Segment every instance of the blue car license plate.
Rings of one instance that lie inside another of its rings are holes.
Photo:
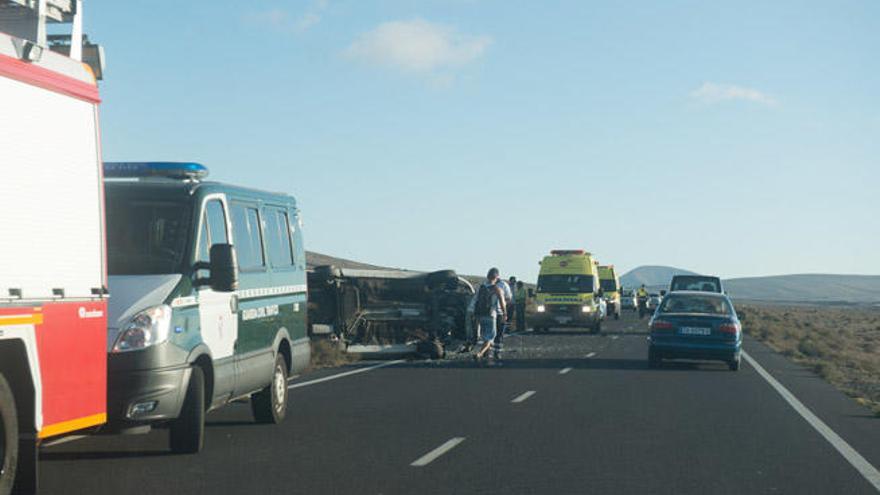
[[[680,327],[679,333],[683,335],[689,335],[706,336],[711,334],[711,328],[699,327]]]

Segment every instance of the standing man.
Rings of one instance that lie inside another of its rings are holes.
[[[515,292],[516,330],[519,332],[523,332],[526,328],[525,315],[528,298],[528,293],[522,281],[517,281]]]
[[[479,324],[479,332],[482,343],[474,358],[477,362],[482,359],[493,345],[497,332],[498,317],[504,315],[506,311],[506,305],[503,291],[498,282],[502,282],[499,277],[499,269],[492,268],[488,271],[486,281],[481,284],[472,299],[470,305]]]
[[[496,336],[494,340],[493,351],[493,357],[496,364],[500,365],[501,355],[503,348],[503,339],[508,327],[510,318],[512,317],[511,309],[513,305],[513,291],[510,285],[502,279],[498,278],[498,284],[502,292],[505,304],[504,309],[497,317],[497,329]],[[516,280],[512,276],[511,280]]]
[[[508,326],[512,329],[514,328],[514,324],[515,318],[517,314],[516,307],[516,300],[515,295],[517,280],[515,276],[511,276],[508,280],[508,286],[511,291],[511,298],[508,302],[507,310],[508,314],[507,323],[508,321]]]
[[[646,288],[645,284],[641,284],[641,285],[637,292],[637,299],[639,314],[639,318],[642,319],[647,311],[646,303],[647,305],[648,292]]]

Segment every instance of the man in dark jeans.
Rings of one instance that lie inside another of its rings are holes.
[[[497,283],[502,292],[505,301],[504,310],[499,312],[496,316],[497,322],[497,332],[493,344],[493,358],[496,365],[501,365],[501,355],[503,348],[503,341],[504,335],[509,326],[510,317],[513,316],[511,311],[513,303],[513,290],[503,279],[499,279]]]
[[[517,281],[514,293],[516,329],[518,333],[526,330],[525,313],[528,297],[528,293],[522,281]]]

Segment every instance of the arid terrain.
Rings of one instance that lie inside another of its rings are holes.
[[[738,306],[737,310],[746,333],[766,343],[778,352],[811,369],[850,396],[880,414],[880,308],[856,306],[778,306],[749,304]]]

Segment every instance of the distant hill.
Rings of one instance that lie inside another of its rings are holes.
[[[823,303],[834,302],[838,303],[875,304],[880,303],[880,276],[819,274],[797,274],[789,275],[727,279],[723,281],[726,291],[734,299],[786,303]],[[638,287],[643,283],[650,288],[657,289],[667,288],[673,276],[679,274],[695,274],[691,271],[665,266],[641,266],[621,276],[621,283],[626,287]]]
[[[667,287],[674,275],[692,275],[697,273],[678,268],[665,266],[640,266],[628,272],[620,277],[622,286],[629,288],[636,288],[643,284],[649,287]]]
[[[880,303],[880,276],[817,274],[798,274],[791,275],[729,279],[724,281],[725,288],[732,298],[763,301],[784,302],[834,302],[857,303]]]
[[[307,269],[312,270],[317,266],[328,265],[333,265],[340,268],[357,269],[383,269],[392,270],[394,269],[339,258],[315,252],[307,251],[306,253]]]
[[[817,274],[798,274],[792,275],[724,279],[725,289],[734,299],[783,303],[829,303],[880,304],[880,276]],[[673,276],[680,274],[697,274],[694,272],[669,266],[642,266],[632,270],[620,277],[624,287],[635,288],[644,283],[647,287],[656,290],[667,288]],[[403,270],[398,268],[391,268],[364,263],[313,252],[307,252],[307,265],[309,269],[322,265],[334,265],[342,268],[363,269]],[[479,283],[483,277],[463,275],[474,283]]]

